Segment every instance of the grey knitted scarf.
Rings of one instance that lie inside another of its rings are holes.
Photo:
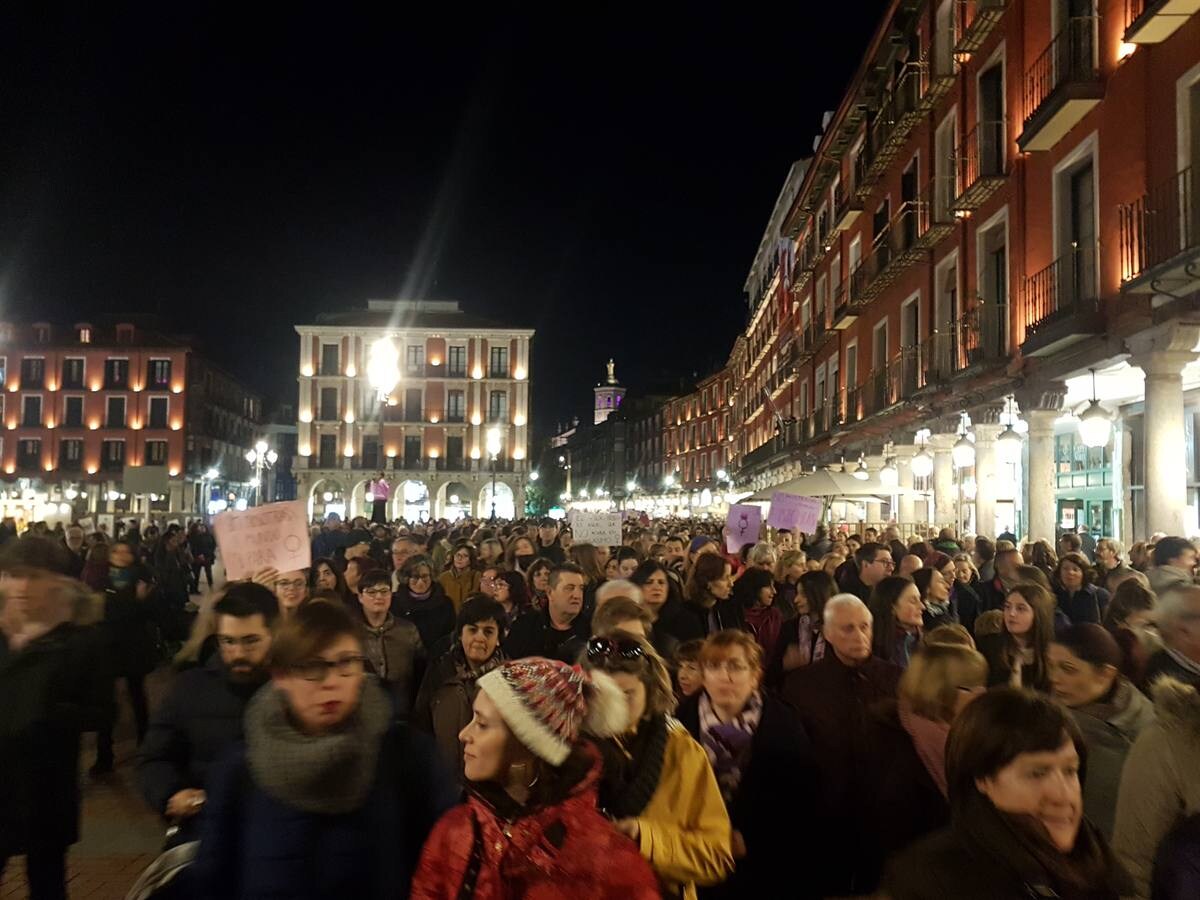
[[[339,730],[316,736],[302,734],[289,720],[285,696],[269,684],[257,693],[246,708],[244,719],[249,769],[255,783],[269,795],[291,807],[307,812],[325,814],[345,814],[361,807],[374,780],[381,739],[390,724],[390,704],[384,691],[373,678],[364,681],[359,708]]]

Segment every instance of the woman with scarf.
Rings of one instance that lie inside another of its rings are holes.
[[[444,758],[461,780],[463,769],[462,747],[458,735],[471,720],[478,679],[506,660],[500,645],[507,632],[507,615],[500,603],[479,593],[468,599],[459,611],[456,624],[457,639],[449,651],[434,662],[426,672],[417,697],[413,722],[433,735]]]
[[[784,624],[784,616],[775,604],[776,588],[772,572],[768,569],[749,567],[733,584],[732,595],[729,600],[718,604],[714,611],[719,618],[723,628],[740,627],[753,635],[762,648],[765,659],[771,659]]]
[[[534,609],[540,610],[545,608],[548,601],[549,581],[549,572],[553,566],[549,560],[539,557],[530,565],[526,575],[526,579],[531,599],[531,603]]]
[[[797,614],[795,618],[785,623],[767,667],[767,682],[769,686],[779,687],[787,673],[815,662],[823,657],[825,650],[825,643],[821,627],[825,603],[837,592],[836,582],[832,576],[820,569],[803,573],[797,582],[795,596],[793,601]]]
[[[945,578],[940,570],[930,567],[924,567],[912,573],[912,579],[918,590],[923,607],[923,630],[928,631],[941,625],[958,623],[959,619],[954,603],[953,590],[954,582]]]
[[[610,677],[597,671],[589,675],[561,662],[533,657],[504,663],[478,679],[472,719],[461,733],[468,801],[452,809],[437,823],[425,846],[412,887],[413,900],[489,897],[588,900],[646,900],[660,896],[657,880],[635,844],[603,818],[596,805],[602,766],[599,752],[593,743],[581,738],[581,727],[598,738],[624,733],[628,714],[623,694]]]
[[[868,605],[872,614],[873,632],[872,648],[875,655],[904,668],[921,644],[924,621],[924,610],[919,591],[911,579],[904,576],[887,576],[879,581],[872,590]]]
[[[893,900],[943,900],[960,897],[975,900],[1011,900],[1015,898],[1058,897],[1073,900],[1113,900],[1131,892],[1132,885],[1101,835],[1083,816],[1083,781],[1087,752],[1082,736],[1066,710],[1053,700],[1025,691],[1004,687],[982,694],[957,717],[949,733],[946,754],[946,774],[951,825],[913,845],[892,860],[883,881],[883,891]]]
[[[201,823],[200,851],[193,866],[198,898],[390,898],[406,896],[421,844],[437,819],[455,800],[456,790],[430,738],[393,723],[388,696],[374,679],[366,677],[357,626],[342,605],[318,600],[300,607],[280,625],[272,644],[271,682],[257,693],[244,712],[245,741],[231,749],[210,778]]]
[[[945,763],[946,740],[953,720],[985,689],[988,669],[984,657],[970,647],[952,644],[927,645],[914,656],[899,683],[896,700],[885,701],[871,712],[864,743],[870,764],[864,768],[865,780],[863,795],[867,805],[863,817],[868,840],[862,849],[863,892],[875,889],[884,861],[916,840],[949,824]]]
[[[629,709],[629,725],[624,734],[597,740],[605,763],[599,794],[600,809],[613,820],[617,830],[634,840],[658,877],[665,897],[696,898],[696,886],[711,886],[724,880],[733,869],[730,821],[705,752],[681,724],[669,716],[676,706],[667,665],[643,638],[618,629],[607,636],[590,639],[583,662],[585,672],[607,672],[624,693]]]
[[[731,820],[735,871],[726,882],[703,892],[707,898],[779,897],[781,885],[788,885],[788,897],[801,898],[820,896],[816,879],[808,879],[796,860],[797,847],[812,846],[821,823],[812,817],[793,818],[786,828],[763,810],[778,809],[780,798],[811,798],[816,777],[809,741],[794,709],[762,691],[763,661],[761,646],[745,631],[727,629],[708,638],[700,654],[704,688],[681,704],[677,717],[706,751]]]

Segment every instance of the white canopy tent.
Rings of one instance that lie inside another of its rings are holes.
[[[741,502],[769,502],[773,494],[780,492],[802,496],[819,497],[829,500],[845,499],[858,500],[875,497],[883,500],[897,496],[917,495],[921,493],[910,489],[884,486],[875,475],[863,481],[847,473],[820,470],[788,482],[757,492]]]

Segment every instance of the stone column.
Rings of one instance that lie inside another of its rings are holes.
[[[913,491],[914,479],[911,467],[911,460],[917,450],[915,446],[896,447],[894,453],[898,470],[898,488],[902,491]],[[913,526],[915,518],[915,497],[911,494],[900,493],[898,497],[896,516],[897,523],[901,525],[902,533]]]
[[[953,463],[951,449],[957,435],[934,435],[930,442],[929,448],[934,455],[933,485],[934,495],[934,525],[939,528],[957,524],[957,490],[953,477]]]
[[[995,448],[995,440],[1001,430],[1001,426],[988,424],[974,425],[975,441],[975,476],[976,488],[975,511],[975,533],[994,539],[996,535],[995,518],[997,490],[997,462]]]
[[[1057,410],[1043,409],[1031,409],[1024,414],[1028,424],[1028,507],[1026,511],[1027,533],[1030,540],[1045,540],[1056,546],[1056,495],[1054,423],[1061,413]]]

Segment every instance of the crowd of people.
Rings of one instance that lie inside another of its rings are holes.
[[[0,548],[0,683],[7,699],[0,714],[0,863],[24,853],[33,897],[61,897],[65,854],[78,835],[80,734],[97,731],[98,777],[111,762],[112,677],[126,678],[138,733],[137,785],[170,829],[165,852],[139,883],[140,897],[589,897],[1192,898],[1200,896],[1200,609],[1196,545],[1165,534],[1134,546],[1067,532],[1055,543],[959,536],[948,530],[903,537],[897,527],[766,533],[735,550],[717,522],[627,520],[621,547],[581,543],[557,520],[408,524],[330,519],[315,526],[308,570],[263,570],[191,604],[186,597],[219,550],[199,527],[136,540],[28,534]],[[148,711],[140,680],[167,656],[176,670],[164,700]],[[144,658],[123,642],[142,637]]]

